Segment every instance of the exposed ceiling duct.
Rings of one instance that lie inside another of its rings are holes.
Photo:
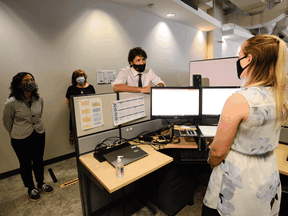
[[[226,23],[234,23],[246,29],[249,29],[253,35],[264,34],[274,34],[279,32],[282,34],[281,38],[286,42],[288,42],[288,23],[287,19],[288,9],[288,0],[245,0],[241,1],[235,0],[219,0],[223,3],[226,4],[231,12],[225,17],[227,18]],[[223,8],[224,13],[230,11],[226,7],[225,11]],[[244,10],[240,14],[239,10]]]
[[[276,29],[282,33],[283,35],[284,36],[288,38],[288,19],[287,17],[281,20],[282,21],[277,22],[276,27]],[[281,35],[278,36],[281,38]]]
[[[230,0],[230,1],[243,11],[251,15],[258,14],[263,12],[267,3],[267,0],[240,0],[242,1],[236,0]]]
[[[264,28],[268,31],[267,32],[266,34],[270,34],[268,35],[272,34],[273,31],[276,25],[276,23],[271,23],[273,24],[267,23],[269,24],[265,23],[263,24]]]
[[[223,3],[223,7],[224,15],[231,14],[231,13],[236,14],[238,14],[244,16],[248,16],[250,15],[246,12],[242,10],[233,3],[231,1],[227,0],[218,0]]]
[[[232,23],[229,23],[222,26],[222,38],[228,39],[234,41],[242,43],[253,36],[250,32],[249,30],[243,29],[243,28]]]

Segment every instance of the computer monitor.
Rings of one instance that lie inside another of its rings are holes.
[[[203,117],[208,116],[206,117],[216,116],[220,116],[222,112],[222,110],[226,101],[232,94],[238,90],[240,90],[240,87],[236,86],[225,86],[217,87],[214,86],[210,87],[202,87],[202,115]]]
[[[151,119],[155,119],[159,118],[166,119],[181,119],[200,118],[200,92],[199,88],[191,87],[151,87],[151,103],[150,107],[151,107],[150,115]]]

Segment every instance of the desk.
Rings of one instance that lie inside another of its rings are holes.
[[[93,157],[93,153],[82,156],[79,159],[81,162],[91,173],[105,188],[110,194],[117,190],[123,187],[128,185],[133,182],[160,168],[173,161],[173,158],[159,152],[155,150],[150,146],[140,146],[140,148],[147,152],[149,155],[139,160],[125,166],[124,169],[124,176],[121,178],[117,178],[115,172],[115,168],[111,164],[106,161],[101,163]]]
[[[283,174],[287,176],[288,176],[288,161],[286,161],[288,154],[288,145],[280,144],[279,144],[277,149],[275,149],[276,154],[277,156],[277,160],[279,173]]]
[[[96,158],[95,160],[93,153],[92,153],[79,157],[79,160],[82,165],[83,169],[81,173],[82,176],[81,181],[81,186],[85,192],[83,197],[85,205],[84,208],[85,215],[91,215],[94,211],[90,203],[89,186],[89,179],[101,188],[109,192],[109,194],[102,190],[104,194],[100,194],[105,201],[110,194],[113,196],[118,193],[118,190],[153,172],[162,167],[172,162],[173,158],[155,150],[150,146],[144,145],[139,147],[149,154],[149,155],[139,160],[125,166],[124,169],[124,176],[121,178],[117,178],[115,172],[115,168],[110,164],[106,161],[100,163]],[[96,211],[100,210],[102,207],[96,210]]]
[[[168,144],[164,147],[169,149],[174,148],[179,149],[183,148],[187,149],[188,148],[197,149],[198,147],[197,143],[196,143],[194,138],[192,137],[179,137],[180,139],[180,143],[176,144]],[[210,146],[213,140],[213,138],[207,138],[207,145],[209,149],[210,147]]]

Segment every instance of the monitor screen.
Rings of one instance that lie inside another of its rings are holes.
[[[226,86],[228,87],[203,87],[202,90],[202,115],[205,116],[217,116],[221,115],[224,105],[229,96],[231,96],[235,91],[240,90],[240,87],[230,87]]]
[[[162,118],[172,119],[183,118],[199,117],[200,113],[199,110],[199,106],[200,92],[198,88],[190,87],[151,87],[151,111],[150,113],[151,119]]]

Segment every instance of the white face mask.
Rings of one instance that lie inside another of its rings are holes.
[[[85,78],[83,77],[78,77],[77,79],[76,77],[76,82],[80,84],[83,84],[85,82]]]

